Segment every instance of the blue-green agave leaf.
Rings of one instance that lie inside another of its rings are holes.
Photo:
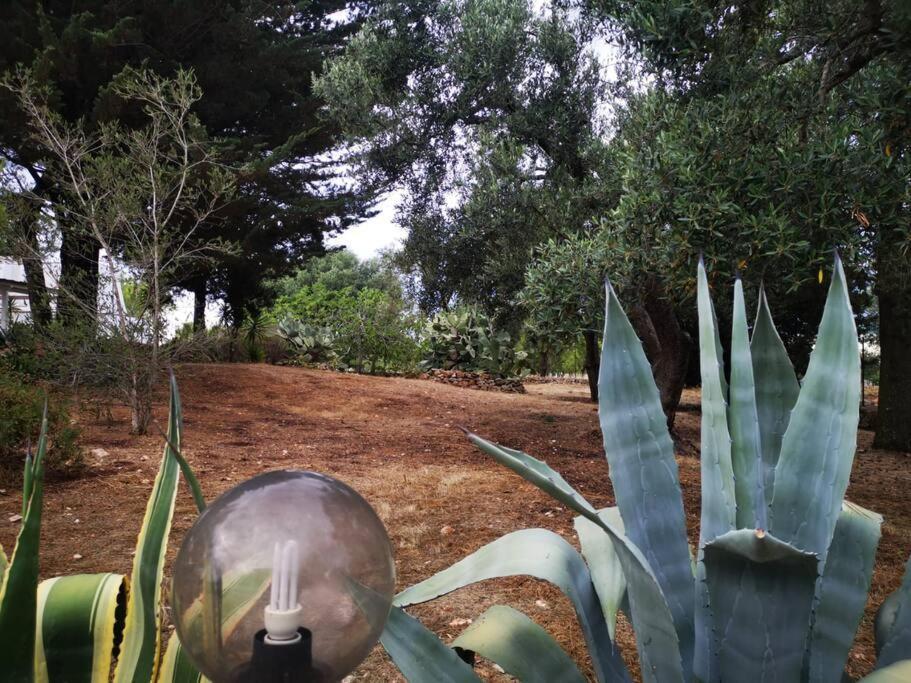
[[[731,440],[727,419],[727,387],[724,376],[721,347],[716,318],[704,265],[700,259],[698,270],[697,294],[702,396],[701,441],[701,506],[700,537],[695,576],[695,643],[694,670],[696,678],[710,683],[718,680],[716,659],[717,645],[713,631],[709,589],[705,583],[706,573],[703,561],[703,550],[705,543],[736,528],[736,502],[731,450]]]
[[[802,551],[760,530],[741,529],[728,532],[705,545],[704,560],[718,650],[717,656],[718,676],[722,681],[796,681],[800,679],[817,575],[818,558],[813,554]]]
[[[602,528],[582,516],[574,518],[574,524],[580,543],[581,553],[589,567],[592,579],[612,640],[615,636],[616,618],[626,595],[627,586],[622,567],[610,537]],[[599,510],[598,516],[619,531],[624,528],[621,515],[617,506]]]
[[[629,676],[618,650],[613,644],[593,586],[588,568],[579,553],[561,537],[553,532],[542,529],[525,529],[508,534],[490,543],[433,576],[399,593],[394,600],[395,604],[402,607],[431,600],[468,585],[489,579],[519,575],[527,575],[550,582],[559,588],[572,602],[587,642],[599,681],[628,680]]]
[[[717,324],[704,265],[700,261],[698,271],[698,286],[697,290],[702,394],[701,443],[701,475],[702,487],[700,546],[736,528],[736,503],[731,451],[731,438],[728,426],[726,395],[727,389],[724,377],[723,364]]]
[[[911,557],[909,557],[901,585],[897,592],[897,599],[892,599],[893,616],[878,657],[877,667],[885,667],[911,655]]]
[[[433,633],[399,607],[393,606],[388,613],[388,617],[379,641],[409,683],[476,683],[480,680],[469,665],[460,658],[455,650],[447,646]],[[384,597],[350,577],[346,577],[344,583],[354,601],[366,614],[379,612],[385,606]]]
[[[776,468],[774,492],[770,512],[770,531],[778,538],[798,548],[816,554],[823,563],[839,516],[855,453],[860,397],[860,359],[857,335],[841,260],[836,258],[833,277],[826,302],[817,340],[801,390],[782,441],[781,454]]]
[[[903,659],[883,668],[878,669],[869,675],[861,679],[858,683],[908,683],[911,679],[911,659]]]
[[[862,618],[871,582],[876,551],[880,537],[881,515],[845,501],[837,523],[822,575],[817,581],[813,615],[808,644],[808,681],[824,683],[838,680],[844,670],[857,628]]]
[[[760,435],[753,368],[742,281],[738,277],[735,283],[731,343],[731,360],[728,419],[731,439],[731,455],[736,497],[736,528],[767,529],[767,508],[761,452]]]
[[[477,683],[480,679],[468,664],[461,660],[454,650],[443,643],[430,631],[418,621],[397,607],[392,607],[380,640],[382,645],[409,683]]]
[[[787,428],[791,413],[800,391],[800,386],[784,345],[774,325],[764,290],[760,288],[758,308],[750,346],[753,368],[756,405],[759,425],[766,506],[770,505],[773,493],[775,468],[780,454],[782,438]]]
[[[473,434],[468,434],[469,439],[483,451],[553,497],[602,528],[611,538],[626,579],[631,621],[637,636],[637,647],[643,679],[647,682],[671,683],[691,679],[691,672],[683,669],[678,640],[672,616],[656,578],[640,550],[620,531],[598,516],[593,506],[574,490],[551,468],[545,463],[526,454],[511,450],[507,451]]]
[[[611,286],[607,282],[604,332],[599,377],[599,414],[604,446],[609,465],[614,492],[624,523],[626,535],[642,552],[660,585],[672,614],[677,632],[685,670],[691,668],[694,633],[693,629],[694,589],[692,566],[686,533],[685,517],[673,445],[651,368],[640,342]]]
[[[545,630],[521,612],[507,606],[497,605],[487,610],[452,643],[453,647],[477,653],[500,666],[503,670],[523,683],[585,683],[585,678],[571,659]]]

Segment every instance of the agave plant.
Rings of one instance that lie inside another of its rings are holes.
[[[856,444],[860,384],[858,343],[842,266],[837,260],[817,341],[803,384],[799,385],[762,293],[752,335],[749,339],[742,284],[735,283],[729,386],[723,373],[721,346],[704,266],[698,266],[698,304],[702,383],[701,470],[702,500],[700,537],[694,558],[689,547],[673,446],[646,356],[612,288],[608,285],[599,387],[600,420],[617,506],[598,511],[542,460],[469,434],[481,450],[578,513],[575,523],[582,554],[558,535],[540,528],[509,533],[446,569],[398,594],[381,642],[409,681],[477,681],[476,675],[455,649],[479,653],[522,681],[585,681],[575,663],[542,628],[518,611],[501,605],[488,610],[448,646],[402,610],[475,582],[510,575],[528,575],[554,583],[573,602],[598,681],[627,681],[631,677],[614,641],[617,613],[622,609],[634,627],[641,679],[648,682],[703,681],[840,681],[867,600],[882,517],[844,500]],[[865,681],[911,681],[911,575],[909,571],[876,620],[878,667]]]
[[[163,457],[145,513],[136,548],[131,577],[110,573],[56,577],[39,582],[38,554],[43,495],[44,458],[48,446],[46,412],[34,458],[27,456],[24,475],[22,524],[12,556],[8,558],[0,547],[0,672],[3,681],[56,681],[106,683],[170,682],[180,680],[187,667],[175,637],[171,639],[169,665],[161,667],[161,587],[166,547],[173,514],[180,470],[184,471],[200,512],[205,505],[196,479],[180,452],[182,421],[179,394],[172,376],[168,430]]]
[[[297,356],[306,363],[320,363],[329,361],[334,357],[332,333],[329,329],[312,325],[293,319],[285,319],[278,324],[278,334],[286,341]]]

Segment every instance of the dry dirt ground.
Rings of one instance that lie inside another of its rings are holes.
[[[419,380],[368,377],[263,365],[185,365],[176,370],[185,409],[184,452],[199,477],[208,500],[253,474],[277,468],[312,469],[333,475],[360,491],[385,520],[395,548],[398,586],[404,588],[436,572],[504,533],[527,527],[547,527],[576,543],[570,512],[472,448],[456,426],[463,425],[488,438],[545,459],[598,508],[614,503],[594,405],[586,401],[585,387],[574,385],[531,385],[527,395],[480,392]],[[129,437],[126,411],[114,408],[112,423],[99,422],[85,412],[80,419],[85,449],[94,450],[88,475],[78,480],[48,482],[41,549],[41,576],[102,571],[129,573],[136,537],[163,446],[159,436]],[[877,604],[898,585],[911,545],[911,460],[907,454],[872,450],[870,432],[861,433],[848,497],[885,515],[870,601],[848,668],[856,676],[870,671],[873,661],[871,618]],[[468,620],[495,603],[511,604],[548,628],[590,676],[590,662],[570,604],[556,589],[531,578],[488,581],[409,611],[447,640],[455,636]],[[691,539],[696,542],[699,505],[698,394],[687,391],[676,427],[677,453]],[[11,488],[0,496],[0,543],[11,549],[19,524],[6,521],[20,509],[21,499]],[[169,563],[194,517],[192,499],[181,487],[168,554]],[[357,680],[401,680],[379,647],[356,673]],[[628,662],[633,663],[635,651],[628,625],[621,624],[618,638]],[[166,424],[164,393],[155,410],[158,424]],[[480,672],[486,679],[499,677],[482,662]]]

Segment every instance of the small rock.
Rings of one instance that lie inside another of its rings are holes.
[[[466,626],[472,624],[473,620],[469,618],[456,618],[449,622],[449,626],[455,627]]]
[[[503,669],[500,665],[496,664],[493,664],[493,669],[499,673],[503,674],[505,673],[505,669]]]
[[[77,553],[73,555],[73,559],[75,560],[79,560],[83,559],[83,556],[81,554]]]
[[[143,484],[145,485],[150,483],[150,480],[146,478],[145,478],[141,480],[141,484]]]
[[[542,599],[539,599],[535,601],[535,605],[540,608],[543,609],[549,609],[549,605],[546,601]]]
[[[20,514],[15,514],[9,517],[9,521],[14,523],[22,520],[22,515]]]
[[[453,533],[454,529],[452,526],[448,525],[444,525],[441,529],[440,531],[441,535],[449,535]]]
[[[102,459],[108,456],[109,454],[105,449],[101,448],[94,448],[90,450],[91,455],[99,459]]]

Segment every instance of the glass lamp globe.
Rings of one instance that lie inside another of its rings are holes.
[[[180,643],[201,673],[217,683],[244,683],[248,681],[324,682],[341,680],[367,656],[382,632],[395,588],[392,550],[385,527],[371,506],[355,490],[328,476],[304,471],[274,471],[257,476],[224,493],[201,514],[183,541],[174,565],[172,589],[172,613]]]

